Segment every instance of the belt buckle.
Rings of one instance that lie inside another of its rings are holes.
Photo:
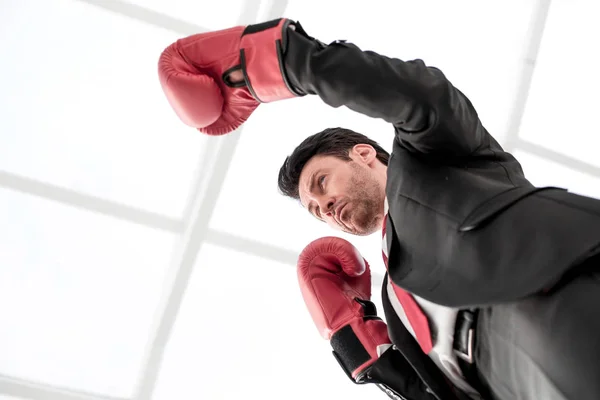
[[[473,338],[474,332],[473,328],[468,329],[467,346],[467,352],[465,353],[461,351],[455,350],[457,349],[454,350],[458,357],[459,357],[468,363],[471,364],[473,363]]]

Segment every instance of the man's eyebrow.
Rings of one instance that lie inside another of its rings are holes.
[[[309,193],[314,193],[315,186],[316,184],[316,180],[315,178],[320,171],[320,169],[313,172],[313,173],[310,177],[309,183],[310,181],[309,189]]]
[[[321,171],[321,169],[319,169],[315,171],[309,176],[309,187],[308,189],[309,193],[314,193],[317,181],[315,178]],[[317,216],[314,210],[314,206],[312,201],[309,201],[306,207],[310,214],[318,220],[323,221],[322,219]]]

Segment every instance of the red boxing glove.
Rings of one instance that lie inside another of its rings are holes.
[[[219,135],[229,133],[244,123],[261,102],[270,102],[300,96],[291,86],[284,74],[283,57],[287,44],[287,30],[293,22],[287,19],[279,19],[246,27],[241,26],[214,32],[193,35],[177,41],[163,51],[159,60],[159,80],[169,102],[180,119],[186,124],[210,135]],[[230,74],[236,71],[243,72],[244,82],[233,82]]]
[[[371,288],[370,267],[355,247],[344,239],[333,237],[324,237],[309,244],[299,256],[297,271],[302,295],[314,322],[322,336],[331,342],[334,355],[342,367],[354,381],[358,382],[362,380],[366,371],[378,358],[378,347],[391,344],[386,325],[377,315],[374,304],[370,302]]]

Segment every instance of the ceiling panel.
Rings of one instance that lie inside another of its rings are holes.
[[[600,54],[597,49],[600,35],[600,3],[596,0],[556,0],[552,2],[536,68],[520,134],[521,138],[600,168],[600,158],[597,153],[600,142],[600,131],[597,124],[596,117],[600,103],[597,96],[600,91],[600,76],[597,72],[600,67]]]
[[[166,351],[153,399],[193,398],[214,400],[240,398],[285,399],[330,398],[353,400],[379,396],[377,388],[356,386],[350,382],[333,357],[329,343],[320,336],[304,304],[297,281],[295,268],[210,245],[204,245],[200,253]]]
[[[594,197],[600,199],[600,177],[586,174],[570,168],[566,166],[529,153],[521,150],[516,150],[514,154],[521,164],[526,177],[536,186],[556,186],[568,189],[570,191],[579,194]]]
[[[365,50],[373,50],[388,56],[406,60],[421,59],[430,65],[440,68],[455,86],[467,95],[476,107],[485,126],[500,142],[505,135],[524,64],[524,53],[528,46],[530,31],[540,1],[534,0],[513,0],[492,2],[475,0],[457,0],[453,1],[435,0],[389,0],[377,1],[373,7],[348,7],[347,2],[342,0],[291,0],[284,15],[301,22],[309,34],[327,43],[334,40],[343,39],[353,42]]]
[[[157,82],[156,63],[161,50],[182,35],[116,13],[119,1],[38,0],[33,3],[11,0],[0,5],[0,44],[4,55],[0,78],[0,169],[165,215],[181,217],[204,149],[217,141],[181,124],[167,103]],[[0,374],[114,396],[131,396],[144,358],[144,351],[171,257],[175,236],[0,189],[0,345]],[[223,399],[238,398],[367,398],[381,396],[375,387],[351,385],[332,356],[328,343],[319,337],[301,298],[294,267],[204,243],[168,345],[154,396],[156,400],[179,398]],[[487,129],[503,142],[524,61],[530,25],[538,0],[512,0],[491,3],[472,0],[379,1],[375,7],[350,7],[340,0],[292,0],[284,15],[301,21],[309,33],[324,41],[347,39],[365,48],[405,59],[420,58],[439,68],[473,101]],[[210,224],[219,231],[298,252],[313,239],[334,234],[352,240],[378,273],[383,273],[379,233],[365,238],[349,237],[313,219],[297,202],[283,197],[277,191],[277,172],[286,155],[307,136],[328,127],[343,126],[362,132],[391,149],[392,129],[386,124],[343,109],[331,109],[313,97],[262,105],[246,124]],[[599,64],[594,52],[599,6],[592,0],[554,0],[521,134],[523,138],[597,166],[595,130],[589,121],[597,103],[589,94],[600,90],[600,83],[591,72]],[[230,27],[251,15],[251,8],[260,4],[260,15],[277,2],[230,0],[225,2],[130,0],[133,4],[176,19],[210,29]],[[533,183],[568,187],[574,192],[600,197],[600,180],[520,150],[515,153]],[[374,301],[380,306],[380,292],[374,289]]]
[[[180,0],[171,0],[167,2],[162,0],[129,0],[128,2],[151,10],[186,22],[195,24],[203,28],[210,30],[224,29],[238,25],[239,21],[243,14],[247,9],[245,4],[250,2],[258,6],[262,0],[228,0],[222,1],[218,4],[212,1],[202,0],[198,1]]]
[[[179,36],[173,33],[77,1],[55,0],[40,0],[33,3],[10,0],[7,6],[3,3],[0,18],[0,42],[4,61],[0,67],[0,169],[146,210],[177,217],[181,215],[186,203],[189,190],[206,138],[181,124],[168,104],[158,82],[157,63],[161,51]]]
[[[174,235],[158,231],[2,189],[0,193],[0,308],[0,374],[53,385],[116,396],[130,396],[140,367],[172,251]]]

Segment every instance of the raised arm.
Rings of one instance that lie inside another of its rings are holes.
[[[159,76],[161,85],[170,104],[183,122],[211,135],[226,134],[236,129],[247,120],[259,104],[306,95],[317,95],[327,104],[333,107],[344,106],[373,118],[381,118],[393,124],[399,144],[411,151],[440,155],[468,155],[490,143],[489,137],[469,100],[449,82],[440,70],[426,66],[422,60],[403,61],[360,49],[355,45],[339,41],[326,45],[306,34],[299,24],[287,19],[278,19],[263,23],[194,35],[178,40],[162,52],[159,62]]]
[[[384,56],[371,51],[363,51],[354,44],[338,41],[326,45],[306,34],[299,24],[294,30],[288,28],[287,47],[284,58],[285,72],[292,86],[306,94],[318,95],[325,103],[333,107],[345,106],[355,111],[374,118],[380,118],[392,124],[401,145],[417,152],[464,156],[470,154],[487,143],[487,134],[470,100],[453,86],[439,69],[427,66],[422,60],[405,61]]]

